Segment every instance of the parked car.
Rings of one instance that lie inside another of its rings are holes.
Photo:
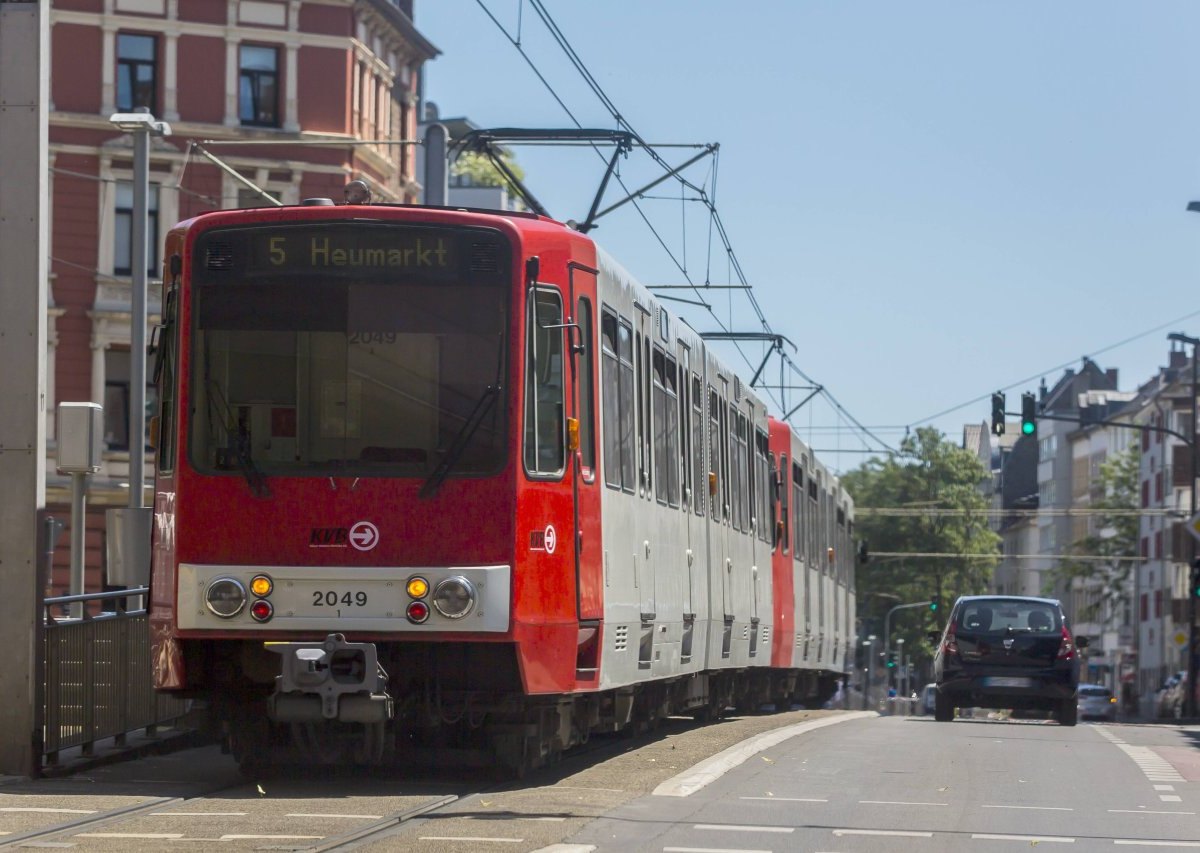
[[[1113,694],[1110,688],[1102,685],[1088,684],[1082,684],[1078,686],[1077,701],[1077,711],[1079,719],[1101,719],[1115,722],[1117,715],[1117,699]]]
[[[1061,725],[1075,726],[1078,714],[1079,649],[1086,647],[1087,639],[1073,637],[1059,600],[1044,598],[1008,596],[970,596],[957,599],[943,633],[929,637],[938,644],[933,665],[936,683],[935,720],[951,722],[956,707],[1051,711]]]

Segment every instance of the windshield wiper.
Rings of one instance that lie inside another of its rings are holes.
[[[453,468],[499,394],[500,387],[497,383],[486,387],[462,426],[452,441],[441,461],[425,481],[419,493],[421,499],[432,497]]]

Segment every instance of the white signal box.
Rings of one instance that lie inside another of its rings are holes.
[[[101,466],[103,429],[103,407],[93,402],[64,402],[58,404],[57,425],[57,468],[60,473],[73,474],[85,474],[98,472]]]

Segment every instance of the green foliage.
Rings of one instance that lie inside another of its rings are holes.
[[[1140,496],[1138,491],[1139,445],[1134,441],[1126,452],[1118,454],[1101,464],[1099,478],[1094,484],[1094,498],[1089,506],[1102,512],[1092,518],[1091,530],[1095,531],[1073,542],[1068,555],[1061,560],[1051,574],[1054,580],[1072,586],[1075,579],[1099,585],[1099,596],[1076,617],[1084,622],[1094,620],[1107,606],[1116,607],[1128,600],[1130,594],[1128,581],[1139,554],[1139,517],[1135,512],[1139,507]],[[1075,559],[1081,556],[1102,557],[1098,560]]]
[[[467,177],[474,185],[492,187],[509,187],[509,181],[493,164],[487,156],[476,152],[465,152],[459,156],[451,166],[451,175]],[[524,180],[524,172],[509,154],[505,153],[500,156],[505,164],[519,180]]]
[[[942,433],[932,428],[922,428],[904,439],[897,457],[871,459],[841,479],[857,505],[865,510],[856,515],[856,532],[869,543],[870,552],[962,554],[959,558],[872,557],[867,565],[857,567],[857,591],[860,613],[869,632],[882,632],[884,614],[895,604],[937,599],[944,605],[961,595],[985,592],[998,556],[999,538],[988,525],[988,502],[979,488],[991,476],[974,454],[947,441]],[[906,653],[919,657],[925,646],[924,631],[942,627],[949,608],[944,606],[933,612],[928,608],[899,611],[893,618],[893,639],[904,636]],[[867,508],[911,510],[899,516],[871,513]],[[971,557],[965,555],[994,553],[997,557]],[[922,512],[936,509],[950,512]]]

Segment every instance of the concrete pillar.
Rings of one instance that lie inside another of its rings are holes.
[[[224,124],[228,127],[236,127],[240,125],[239,112],[239,43],[237,38],[231,36],[226,38],[226,71],[225,86],[226,98]]]
[[[164,93],[163,116],[166,121],[170,122],[179,121],[177,98],[177,60],[178,34],[170,32],[164,35]]]
[[[285,48],[286,53],[284,79],[285,85],[284,115],[283,130],[291,132],[299,132],[300,126],[298,119],[298,45],[289,43]]]
[[[0,645],[6,657],[0,675],[0,774],[32,775],[39,766],[41,745],[38,665],[42,637],[38,572],[39,551],[38,516],[45,503],[45,368],[47,300],[47,208],[49,67],[48,63],[50,2],[0,2],[0,103],[6,104],[0,115],[0,187],[0,288],[5,294],[5,310],[0,313],[0,396],[0,521]]]

